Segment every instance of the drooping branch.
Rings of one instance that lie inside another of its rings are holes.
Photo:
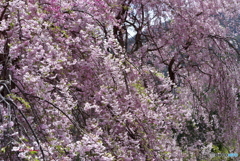
[[[2,21],[6,12],[9,5],[9,3],[8,3],[3,7],[3,11],[1,12],[0,19],[0,23]]]
[[[169,76],[173,83],[175,83],[175,73],[173,71],[173,65],[175,61],[175,60],[174,56],[170,61],[168,66],[168,70]]]

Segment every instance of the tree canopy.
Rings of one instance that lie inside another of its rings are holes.
[[[199,160],[209,158],[210,152],[223,153],[240,152],[240,115],[240,73],[239,28],[240,2],[236,0],[126,0],[1,0],[0,5],[0,100],[0,158],[7,160],[82,160],[109,161],[120,160],[125,161],[140,160],[144,161],[181,160]]]

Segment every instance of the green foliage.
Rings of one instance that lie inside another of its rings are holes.
[[[29,151],[29,154],[33,155],[38,153],[39,152],[32,150],[34,151]]]
[[[144,94],[142,95],[146,96],[145,88],[140,81],[137,81],[137,83],[132,83],[131,85],[136,88],[139,94]]]
[[[217,143],[213,145],[212,152],[217,153],[229,153],[228,149],[222,144],[224,143]]]
[[[213,144],[212,148],[212,152],[218,154],[227,154],[229,153],[229,149],[228,151],[227,147],[225,147],[223,143],[220,142],[218,143]],[[222,160],[230,161],[233,159],[228,157],[223,157],[217,156],[213,158],[212,157],[212,161],[224,161]]]
[[[2,147],[0,151],[3,153],[5,153],[6,149],[6,147],[3,147],[3,149]]]
[[[7,96],[9,96],[14,100],[16,100],[20,102],[28,109],[32,108],[31,107],[29,103],[30,102],[28,102],[23,98],[19,96],[17,96],[14,94],[10,94]]]

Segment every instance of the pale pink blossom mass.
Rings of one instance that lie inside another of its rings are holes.
[[[0,0],[0,160],[38,160],[49,161],[54,160],[75,161],[79,160],[94,161],[155,161],[210,160],[210,153],[235,153],[240,151],[240,119],[239,115],[240,99],[240,33],[239,29],[240,23],[240,1],[233,0],[103,0]]]

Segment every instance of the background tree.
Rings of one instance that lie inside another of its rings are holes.
[[[229,152],[235,152],[239,150],[239,124],[239,55],[238,44],[228,26],[234,26],[234,21],[239,15],[239,2],[233,1],[207,1],[197,0],[193,1],[179,0],[150,1],[126,0],[73,0],[3,0],[0,4],[1,63],[1,79],[0,84],[1,110],[0,125],[1,152],[0,157],[7,160],[119,160],[198,160],[202,158],[207,145],[212,145],[209,150],[224,147]],[[131,38],[130,30],[134,31],[135,35]],[[239,33],[237,26],[234,33]]]

